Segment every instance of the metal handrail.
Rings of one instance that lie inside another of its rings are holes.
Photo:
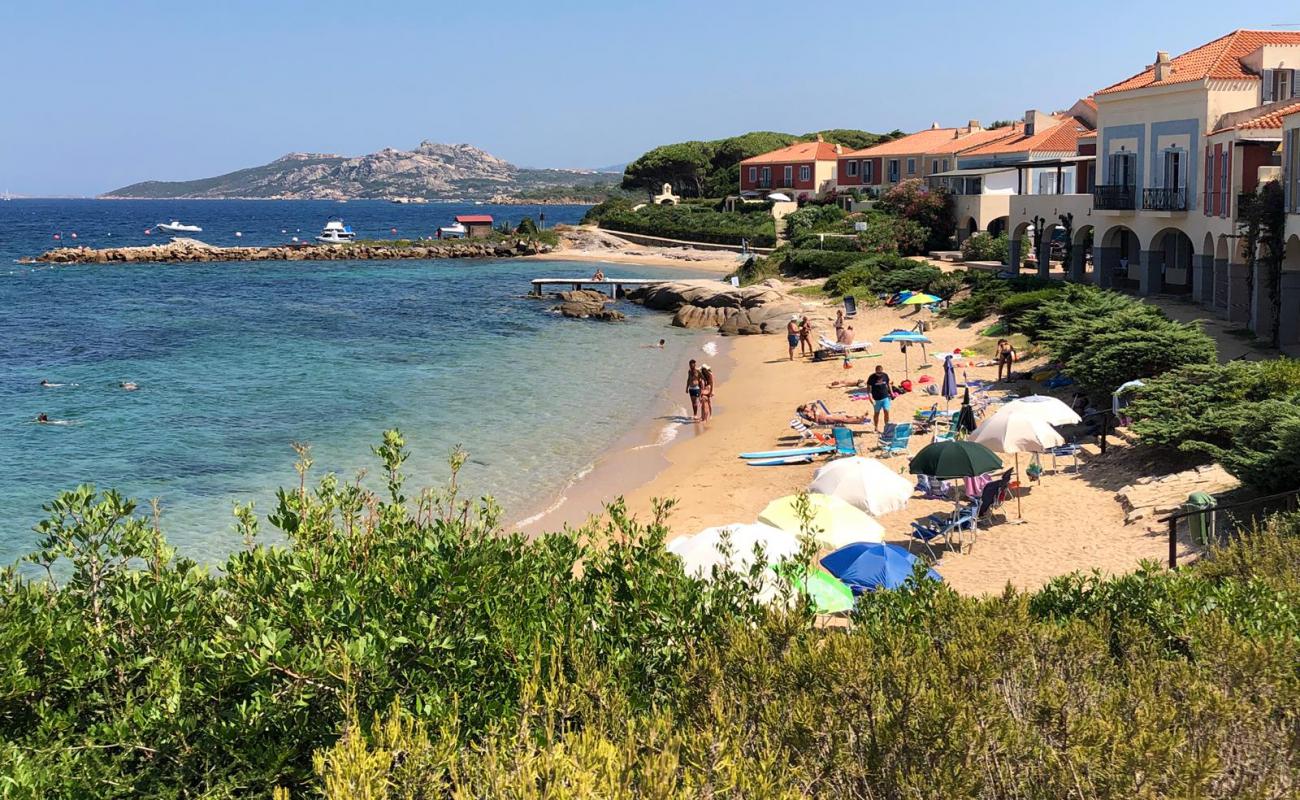
[[[1177,568],[1177,524],[1180,520],[1212,511],[1214,512],[1225,511],[1285,498],[1295,498],[1300,496],[1300,488],[1262,497],[1253,498],[1225,505],[1216,504],[1213,508],[1179,511],[1155,521],[1159,523],[1167,523],[1169,531],[1169,566],[1172,570]]]
[[[1143,209],[1148,210],[1173,211],[1187,211],[1187,197],[1185,189],[1173,188],[1150,188],[1143,190]]]
[[[1095,207],[1100,210],[1134,210],[1136,205],[1136,191],[1135,186],[1128,184],[1099,184],[1094,186],[1092,193]]]

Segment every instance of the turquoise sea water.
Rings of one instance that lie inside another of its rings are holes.
[[[668,327],[668,317],[623,304],[630,321],[615,325],[559,318],[546,303],[524,298],[531,276],[589,276],[594,265],[552,262],[447,260],[443,261],[272,263],[43,267],[8,265],[0,276],[0,562],[7,563],[30,549],[42,502],[83,481],[118,489],[140,500],[160,498],[167,537],[189,556],[216,561],[237,545],[230,513],[233,502],[254,500],[261,516],[269,511],[274,487],[294,484],[292,442],[311,443],[317,477],[331,470],[347,477],[377,464],[368,451],[386,427],[401,427],[414,453],[407,468],[412,489],[445,480],[447,453],[460,442],[471,452],[462,480],[471,491],[493,493],[513,519],[538,509],[632,426],[670,405],[680,393],[675,374],[703,337]],[[607,265],[609,276],[644,276],[644,269]],[[40,411],[69,425],[34,425]],[[669,341],[665,351],[643,347],[662,337]],[[656,269],[654,276],[681,277],[691,273]],[[122,391],[120,381],[138,382],[139,391]],[[69,386],[42,389],[41,379]]]

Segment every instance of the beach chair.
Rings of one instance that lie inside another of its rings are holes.
[[[966,531],[972,531],[972,546],[974,541],[979,504],[976,500],[972,504],[963,507],[950,514],[932,514],[921,522],[911,522],[911,537],[921,542],[933,557],[937,557],[932,545],[934,541],[941,539],[951,549],[955,542],[958,552],[964,551],[964,537]]]
[[[1082,447],[1075,443],[1068,443],[1066,444],[1052,448],[1047,451],[1052,457],[1052,465],[1053,473],[1058,472],[1057,461],[1058,457],[1072,459],[1072,465],[1077,473],[1079,466],[1079,455],[1082,451]]]
[[[826,350],[839,354],[843,354],[849,352],[864,351],[870,348],[871,343],[865,341],[861,342],[857,342],[847,345],[842,344],[829,340],[824,335],[819,338],[819,345]]]
[[[841,426],[832,427],[832,433],[835,450],[832,455],[836,457],[841,456],[854,456],[858,455],[853,432],[849,428]]]
[[[827,444],[824,434],[820,434],[813,430],[807,421],[799,417],[791,419],[789,425],[800,437],[800,444],[805,444],[811,441],[820,444]]]
[[[908,452],[908,445],[913,428],[912,423],[897,423],[892,425],[892,431],[888,425],[886,431],[881,433],[880,449],[886,455],[892,455]]]
[[[951,415],[946,429],[935,433],[933,441],[940,442],[954,441],[957,437],[960,431],[959,422],[960,417],[958,412],[951,413]]]

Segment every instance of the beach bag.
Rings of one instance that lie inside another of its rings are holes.
[[[1035,454],[1026,468],[1026,476],[1035,481],[1039,480],[1043,472],[1043,468],[1038,454]]]

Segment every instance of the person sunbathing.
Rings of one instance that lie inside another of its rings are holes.
[[[827,385],[827,388],[860,388],[866,386],[866,382],[865,379],[848,380],[849,379],[841,380],[836,379]]]
[[[867,423],[867,417],[840,413],[829,414],[822,411],[813,404],[805,404],[797,407],[796,411],[798,415],[808,421],[818,424],[863,424]]]

